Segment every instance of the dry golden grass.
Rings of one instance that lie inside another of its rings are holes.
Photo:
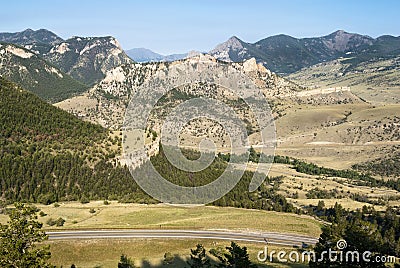
[[[307,68],[301,70],[288,76],[287,78],[301,85],[312,88],[325,88],[332,87],[351,86],[352,92],[372,103],[378,104],[385,103],[400,103],[400,99],[398,79],[398,69],[389,68],[386,70],[382,70],[382,67],[393,67],[395,59],[388,59],[363,63],[356,67],[357,72],[351,73],[347,73],[343,76],[338,74],[345,72],[347,64],[342,62],[345,59],[340,59],[320,64]]]
[[[394,190],[386,188],[371,187],[354,185],[348,182],[347,179],[336,177],[329,177],[310,175],[297,172],[289,166],[284,164],[273,164],[269,174],[271,176],[283,176],[282,183],[279,188],[279,192],[288,198],[288,201],[297,206],[317,205],[320,200],[324,201],[326,207],[333,207],[336,202],[340,204],[345,208],[353,210],[361,208],[365,205],[372,206],[377,210],[385,210],[387,206],[379,205],[372,205],[368,203],[355,201],[349,197],[353,194],[357,194],[365,196],[372,200],[378,200],[379,198],[386,201],[390,197],[400,198],[400,193]],[[337,190],[339,195],[343,196],[343,198],[319,199],[307,199],[306,195],[312,188],[317,188],[330,191],[331,190]],[[395,201],[389,201],[389,205],[393,206],[400,205],[400,200]],[[298,199],[290,198],[296,193],[298,194]]]
[[[287,114],[276,120],[276,124],[278,144],[276,150],[276,154],[289,156],[302,159],[322,166],[340,169],[346,169],[351,167],[351,165],[385,156],[392,146],[400,143],[397,139],[393,139],[388,135],[382,134],[382,130],[378,128],[365,129],[379,122],[386,122],[398,115],[400,109],[400,105],[373,106],[368,104],[348,104],[344,105],[335,105],[314,107],[305,105],[294,106],[284,112]],[[340,119],[344,119],[347,114],[347,118],[344,122]]]
[[[58,266],[69,267],[72,263],[79,267],[111,267],[116,267],[121,255],[124,254],[135,260],[135,264],[140,267],[187,267],[186,261],[190,258],[190,249],[195,247],[197,243],[201,243],[208,251],[212,248],[229,246],[229,241],[192,240],[173,239],[169,240],[153,239],[143,239],[105,240],[100,240],[56,241],[49,241],[52,254],[51,262]],[[247,246],[250,258],[253,262],[258,263],[257,258],[257,252],[264,249],[264,244],[246,243],[239,242],[239,246]],[[177,257],[172,265],[162,266],[163,257],[166,252],[170,252]],[[268,267],[308,267],[304,264],[291,265],[285,264],[272,264],[268,263]],[[274,250],[278,251],[284,249],[288,251],[293,249],[273,246],[269,246],[269,251]],[[267,267],[262,264],[259,267]]]
[[[390,104],[383,106],[375,106],[365,103],[360,104],[344,104],[315,106],[302,104],[292,106],[284,111],[284,115],[276,120],[277,142],[276,154],[289,156],[302,159],[323,166],[338,169],[346,169],[355,164],[379,158],[387,154],[394,144],[400,144],[400,141],[388,135],[383,134],[382,128],[365,129],[379,122],[388,122],[395,117],[400,109],[400,104]],[[186,146],[194,149],[198,148],[199,138],[185,136],[185,141],[189,142]],[[229,147],[221,147],[217,137],[211,137],[216,143],[218,151],[229,152]],[[255,133],[250,136],[250,144],[256,144],[260,137],[259,133]]]
[[[246,231],[253,230],[303,234],[318,237],[321,231],[321,224],[311,217],[293,214],[232,208],[224,208],[207,206],[187,207],[181,207],[162,205],[121,204],[114,202],[105,206],[101,200],[87,204],[83,204],[75,202],[61,203],[59,207],[40,205],[36,206],[49,215],[38,218],[45,223],[47,219],[62,217],[66,220],[65,226],[54,228],[58,230],[67,229],[110,228],[159,228],[161,223],[163,228],[198,229],[224,229]],[[202,243],[208,249],[214,248],[218,246],[228,246],[230,241],[222,241],[186,239],[105,239],[79,240],[55,240],[46,242],[51,246],[52,257],[51,262],[58,266],[69,267],[72,263],[79,267],[116,267],[121,254],[125,254],[135,259],[137,265],[144,267],[159,266],[162,262],[164,253],[169,252],[178,256],[176,262],[171,267],[184,267],[186,259],[189,258],[190,250],[198,243]],[[256,253],[265,246],[261,244],[239,242],[239,245],[248,247],[251,260],[256,261]],[[306,267],[300,264],[290,266],[282,264],[275,264],[267,267]],[[5,223],[6,215],[0,215],[0,222]],[[92,214],[88,211],[93,207],[96,212]],[[271,246],[270,250],[279,249]],[[44,223],[46,229],[51,228]]]
[[[48,216],[38,218],[45,223],[50,218],[56,219],[60,216],[66,220],[64,227],[58,227],[57,229],[63,228],[72,229],[105,228],[160,228],[160,226],[165,229],[169,228],[180,229],[207,229],[252,230],[302,234],[318,237],[321,231],[319,223],[311,217],[293,214],[234,208],[226,208],[209,206],[183,207],[159,205],[122,204],[115,202],[109,205],[104,205],[102,201],[98,201],[87,204],[81,204],[77,202],[60,203],[60,207],[37,205]],[[7,218],[5,215],[0,215],[0,221],[5,222]],[[91,214],[89,211],[92,207],[96,212]],[[51,228],[46,224],[44,224],[46,229]]]

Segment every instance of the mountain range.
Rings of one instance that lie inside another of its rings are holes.
[[[11,33],[0,33],[0,41],[3,42],[13,43],[22,45],[33,44],[41,44],[50,46],[55,45],[62,42],[64,40],[52,32],[48,30],[44,29],[40,29],[35,31],[31,29],[27,29],[21,32]]]
[[[79,94],[103,80],[109,71],[115,71],[117,67],[137,62],[148,62],[173,61],[198,55],[199,51],[165,56],[144,48],[137,48],[125,51],[121,47],[117,40],[113,36],[99,37],[72,37],[66,40],[45,29],[35,30],[28,29],[21,32],[13,33],[0,33],[1,50],[0,57],[0,75],[34,92],[41,97],[51,102],[59,101]],[[234,62],[242,62],[253,58],[269,70],[283,76],[294,77],[321,76],[319,65],[336,66],[339,60],[342,65],[339,70],[345,82],[347,73],[359,72],[365,66],[378,67],[382,65],[386,70],[398,69],[398,59],[400,55],[400,37],[386,35],[375,38],[364,35],[350,33],[340,30],[326,36],[310,38],[296,38],[286,35],[278,35],[265,38],[254,43],[247,43],[234,36],[210,50],[208,54],[221,61]],[[374,79],[385,86],[387,79]],[[387,72],[377,72],[377,76],[386,76]],[[387,85],[393,85],[393,74]],[[328,75],[333,78],[337,73],[333,73]],[[337,69],[331,68],[332,73]],[[359,82],[355,81],[352,86]],[[310,72],[306,70],[312,68]]]
[[[389,57],[399,55],[400,51],[400,37],[388,36],[382,36],[375,39],[371,37],[364,35],[350,33],[340,30],[326,36],[311,38],[303,38],[299,39],[283,34],[265,38],[254,43],[247,43],[234,36],[229,39],[225,42],[216,46],[216,47],[208,53],[221,60],[234,62],[246,60],[253,57],[259,62],[272,71],[282,74],[289,74],[298,71],[302,68],[343,57],[348,57],[357,58],[359,62],[363,61],[367,61],[372,58]]]
[[[365,62],[371,59],[396,56],[400,54],[400,37],[386,35],[374,38],[364,35],[353,33],[349,33],[342,30],[338,30],[328,35],[320,37],[304,38],[296,38],[282,34],[268,37],[253,43],[249,43],[242,40],[235,36],[233,36],[226,41],[218,45],[207,53],[222,61],[235,62],[241,62],[253,58],[270,70],[279,74],[286,75],[299,71],[303,68],[312,66],[319,63],[335,60],[345,57],[357,58],[356,63]],[[162,55],[145,48],[135,48],[126,52],[134,60],[138,62],[170,61],[185,58],[188,54],[179,54],[167,56]]]

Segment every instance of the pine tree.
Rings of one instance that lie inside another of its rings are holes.
[[[232,241],[230,247],[226,247],[227,252],[223,252],[219,249],[215,250],[210,250],[210,253],[219,259],[221,263],[218,267],[225,268],[256,268],[257,266],[250,261],[248,252],[246,247],[240,247],[239,245]]]
[[[0,224],[0,267],[10,268],[19,267],[23,268],[34,267],[54,267],[47,262],[51,255],[48,246],[39,247],[37,244],[46,240],[48,236],[41,230],[42,224],[37,221],[37,208],[16,202],[15,207],[9,214],[10,219],[7,225]]]
[[[123,254],[122,254],[120,258],[120,260],[118,264],[118,268],[135,268],[134,261],[130,258]]]
[[[206,256],[206,251],[203,246],[202,244],[197,244],[196,247],[196,249],[191,249],[191,257],[190,255],[191,260],[187,262],[190,266],[192,268],[204,268],[211,267],[210,262],[210,261]]]

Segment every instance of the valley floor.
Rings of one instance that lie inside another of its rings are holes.
[[[68,229],[76,230],[93,229],[118,229],[122,228],[139,229],[190,229],[246,232],[267,231],[271,232],[300,234],[314,237],[318,237],[323,223],[310,216],[276,212],[224,207],[205,206],[183,207],[164,205],[123,204],[112,201],[109,205],[105,205],[103,201],[93,201],[86,204],[75,202],[70,202],[48,205],[36,204],[47,215],[38,218],[44,225],[45,230],[61,231]],[[196,243],[201,243],[208,249],[228,246],[230,242],[218,240],[186,239],[106,239],[50,240],[46,243],[51,246],[52,257],[51,262],[56,265],[67,267],[74,263],[77,267],[116,267],[121,254],[125,254],[134,259],[137,265],[141,267],[163,267],[162,262],[165,252],[170,252],[175,255],[174,267],[185,267],[186,261],[190,255],[190,249],[195,247]],[[257,262],[257,252],[264,249],[264,245],[259,243],[237,242],[242,246],[248,246],[251,261]],[[46,223],[50,218],[55,219],[61,217],[66,220],[63,227],[51,227]],[[304,267],[301,263],[294,266],[275,264],[271,267]],[[279,250],[286,247],[270,245],[268,250]],[[0,215],[0,222],[4,223],[8,218],[4,215]],[[258,267],[267,267],[264,263]]]
[[[258,210],[226,207],[202,206],[187,207],[163,205],[122,204],[112,200],[111,205],[104,205],[102,201],[93,201],[87,204],[83,204],[76,202],[59,203],[59,207],[52,205],[36,205],[47,215],[38,219],[44,223],[45,230],[56,229],[56,230],[65,229],[109,229],[122,228],[145,229],[159,229],[160,227],[164,229],[189,229],[259,231],[266,231],[286,233],[294,233],[318,237],[321,231],[320,230],[321,223],[309,216]],[[63,227],[51,227],[45,223],[51,218],[55,219],[61,217],[66,220]],[[0,215],[0,221],[4,223],[7,219],[7,215]]]

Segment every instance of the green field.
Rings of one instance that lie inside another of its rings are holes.
[[[77,202],[60,203],[58,208],[53,205],[36,205],[48,215],[38,218],[43,222],[46,229],[76,229],[129,228],[161,228],[165,229],[169,228],[182,229],[204,229],[253,230],[303,234],[316,237],[319,236],[321,224],[313,218],[308,216],[284,213],[235,208],[206,206],[184,207],[161,205],[124,204],[113,202],[109,205],[104,205],[102,201],[97,201],[86,204],[82,204]],[[50,227],[46,223],[49,218],[56,219],[62,217],[66,221],[63,227]],[[5,215],[0,215],[0,221],[5,222],[7,218]],[[90,213],[92,207],[96,212]]]

